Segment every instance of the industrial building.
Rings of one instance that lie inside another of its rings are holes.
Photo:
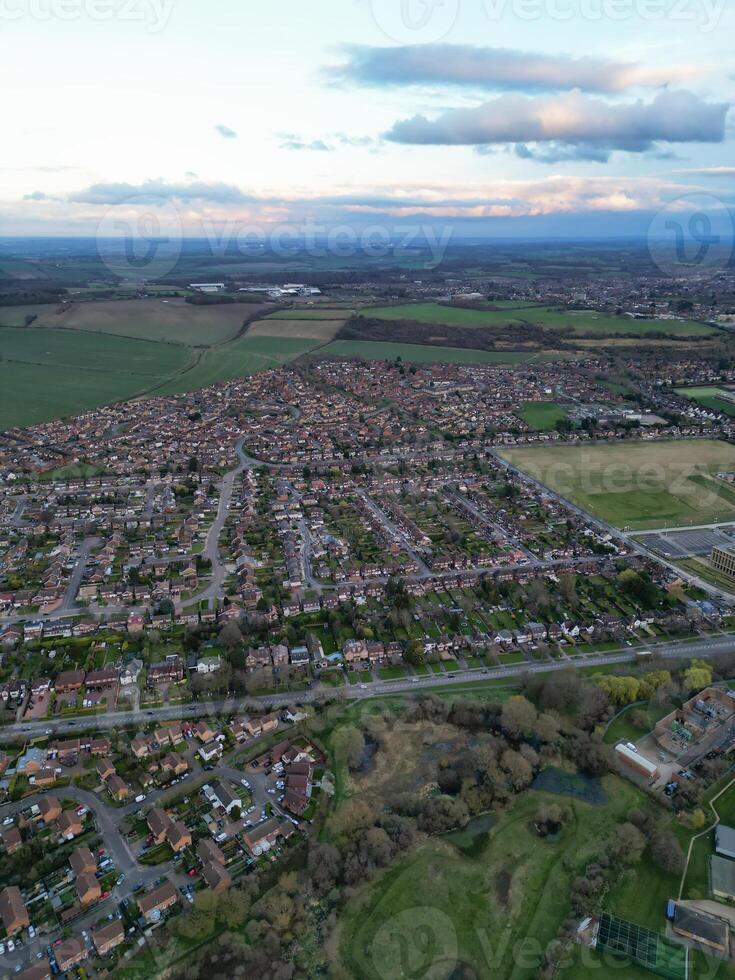
[[[735,829],[725,825],[719,824],[716,829],[716,851],[718,855],[729,858],[735,859]]]
[[[682,706],[660,720],[655,727],[655,737],[660,747],[674,756],[692,753],[702,754],[711,750],[727,752],[733,747],[733,720],[735,713],[735,692],[711,686],[689,700]]]
[[[727,901],[735,901],[735,861],[715,855],[711,855],[710,862],[711,889],[714,896]]]
[[[718,917],[695,909],[687,905],[671,901],[667,910],[667,918],[670,920],[673,932],[679,936],[719,954],[729,954],[729,925],[727,921]]]
[[[727,547],[717,547],[713,547],[710,560],[714,568],[730,576],[735,577],[735,548]]]
[[[632,743],[622,742],[615,746],[615,750],[618,761],[623,763],[641,775],[652,781],[658,778],[659,772],[656,765],[637,751]]]

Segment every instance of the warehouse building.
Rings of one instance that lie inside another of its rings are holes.
[[[723,857],[735,859],[735,829],[725,825],[719,824],[716,829],[716,853]]]
[[[714,568],[730,576],[735,577],[735,548],[730,548],[714,547],[711,554],[711,562]]]
[[[636,750],[632,743],[622,742],[615,746],[615,750],[618,761],[621,762],[641,775],[652,781],[658,777],[659,773],[657,766],[652,762]]]
[[[710,867],[711,887],[715,897],[729,901],[735,900],[735,861],[712,854]]]

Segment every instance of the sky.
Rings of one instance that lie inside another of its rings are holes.
[[[0,0],[0,82],[3,98],[3,140],[0,158],[0,235],[118,235],[142,221],[187,236],[238,235],[287,226],[318,235],[324,229],[447,225],[465,235],[638,235],[671,213],[725,215],[734,202],[735,58],[735,0],[310,0],[213,0]]]

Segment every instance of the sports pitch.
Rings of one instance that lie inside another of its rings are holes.
[[[554,446],[502,450],[501,455],[516,467],[613,526],[623,529],[641,530],[735,520],[735,493],[730,486],[716,477],[717,472],[735,469],[735,446],[716,440],[681,440],[656,442],[622,442],[610,445]]]

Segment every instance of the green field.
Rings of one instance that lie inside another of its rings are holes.
[[[554,429],[557,423],[567,417],[566,412],[557,404],[553,402],[523,402],[518,413],[532,429],[546,431]]]
[[[552,359],[552,355],[534,354],[526,354],[515,352],[502,352],[423,345],[405,344],[397,344],[386,342],[358,341],[346,340],[331,342],[322,352],[325,356],[344,357],[361,357],[372,360],[394,360],[398,357],[407,362],[423,363],[494,364],[515,364]]]
[[[700,387],[675,388],[676,393],[695,401],[704,408],[735,417],[735,401],[731,400],[726,397],[728,393],[720,387],[714,386],[704,386]]]
[[[76,414],[110,403],[142,395],[178,394],[282,365],[321,344],[320,340],[288,336],[240,336],[226,344],[203,350],[172,344],[74,330],[11,328],[0,329],[0,431]]]
[[[611,775],[602,782],[609,801],[603,806],[594,806],[571,797],[528,791],[516,800],[509,811],[497,814],[497,820],[468,842],[467,833],[425,843],[366,888],[346,908],[339,951],[347,974],[360,980],[395,980],[409,976],[442,980],[461,964],[472,968],[476,976],[510,980],[533,980],[539,965],[528,943],[532,938],[534,950],[542,950],[552,940],[569,910],[567,899],[573,878],[598,851],[599,845],[643,798],[637,788]],[[533,815],[543,800],[559,802],[570,810],[570,819],[557,839],[541,839],[533,829]],[[640,891],[627,915],[653,913],[660,889],[654,895]],[[663,919],[663,906],[655,908],[660,925]]]
[[[525,306],[514,304],[508,308],[497,310],[468,309],[433,303],[417,303],[362,310],[364,316],[388,320],[412,320],[423,323],[460,327],[488,328],[511,325],[521,327],[526,324],[556,329],[570,330],[581,336],[590,334],[602,336],[633,335],[641,337],[664,335],[680,337],[701,337],[716,334],[718,329],[692,321],[668,320],[637,320],[589,311],[561,310],[530,305]]]
[[[202,352],[187,371],[163,384],[155,393],[164,395],[183,393],[281,366],[319,345],[318,341],[301,338],[250,337],[246,335],[222,347]]]
[[[502,450],[502,455],[515,466],[610,524],[625,529],[643,530],[658,527],[696,524],[735,519],[735,498],[729,486],[715,478],[714,473],[735,468],[735,446],[717,440],[682,440],[659,442],[621,442],[610,445],[562,446]]]

